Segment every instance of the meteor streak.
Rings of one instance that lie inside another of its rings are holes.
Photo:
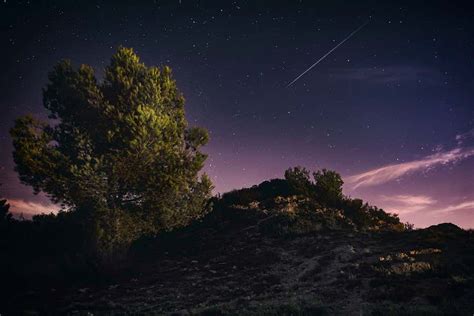
[[[333,48],[330,50],[319,59],[302,73],[298,76],[286,86],[287,88],[294,84],[294,83],[313,68],[322,61],[335,50],[359,31],[364,27],[371,21],[369,20],[363,24],[356,29],[340,42]]]

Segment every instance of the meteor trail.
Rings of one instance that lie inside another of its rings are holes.
[[[371,21],[369,20],[363,24],[356,29],[340,42],[333,48],[330,50],[319,59],[302,73],[298,76],[286,86],[287,88],[294,84],[294,83],[313,68],[323,60],[335,50],[354,35],[364,27]]]

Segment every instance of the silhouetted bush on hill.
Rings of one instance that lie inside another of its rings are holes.
[[[228,192],[223,194],[219,201],[220,205],[243,205],[248,204],[254,201],[261,201],[270,199],[277,196],[287,197],[298,193],[291,185],[287,180],[283,179],[270,179],[272,180],[265,181],[258,185],[255,185],[249,188],[245,188]]]
[[[0,250],[4,259],[0,263],[0,269],[7,273],[3,275],[2,281],[16,287],[24,282],[54,282],[79,280],[92,275],[97,276],[98,266],[94,256],[87,250],[85,238],[85,229],[75,217],[79,214],[73,213],[60,212],[59,214],[44,214],[34,216],[32,220],[11,220],[7,226],[0,233],[2,241]]]
[[[266,232],[272,231],[279,234],[286,232],[309,232],[323,228],[336,229],[381,230],[405,230],[411,226],[401,223],[397,215],[387,213],[382,209],[370,205],[359,199],[354,199],[344,196],[342,192],[343,181],[340,175],[335,171],[323,169],[313,173],[313,181],[310,177],[310,172],[302,167],[294,167],[285,171],[285,179],[273,179],[252,187],[233,191],[223,194],[221,198],[214,200],[214,212],[224,209],[251,209],[260,211],[273,218],[265,222]],[[239,212],[242,217],[243,212]]]

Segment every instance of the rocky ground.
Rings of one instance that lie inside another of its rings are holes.
[[[95,285],[90,284],[31,290],[25,293],[11,293],[6,311],[29,314],[48,313],[75,314],[124,314],[221,315],[225,314],[284,315],[406,315],[474,315],[474,235],[451,224],[442,224],[428,229],[403,232],[364,233],[345,230],[322,230],[304,234],[277,236],[263,233],[260,226],[243,222],[239,225],[213,230],[199,228],[147,243],[138,252],[147,255],[136,255],[130,273]]]

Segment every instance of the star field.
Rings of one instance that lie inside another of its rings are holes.
[[[405,163],[422,161],[421,166],[374,185],[359,185],[346,182],[345,193],[363,198],[389,211],[399,212],[402,218],[421,226],[443,221],[452,221],[464,227],[474,227],[474,157],[470,154],[474,137],[474,34],[473,9],[461,3],[431,2],[427,4],[408,2],[381,4],[375,1],[316,3],[312,1],[274,1],[265,5],[247,1],[145,1],[138,3],[115,1],[85,1],[78,3],[55,1],[6,1],[0,2],[1,48],[0,105],[2,112],[0,123],[0,194],[20,206],[20,201],[48,206],[47,198],[33,196],[30,188],[20,184],[14,171],[8,131],[16,117],[28,113],[45,118],[40,91],[47,81],[47,73],[59,59],[69,58],[77,65],[84,63],[92,65],[100,76],[111,55],[119,45],[133,47],[147,65],[169,65],[186,99],[187,116],[190,124],[207,127],[211,140],[204,151],[209,154],[206,169],[219,192],[256,184],[266,179],[282,176],[285,168],[301,164],[311,169],[326,168],[335,169],[348,179],[357,175],[388,166],[396,172],[408,167]],[[285,86],[361,24],[370,18],[370,23],[289,88]],[[460,149],[441,162],[435,157]]]

